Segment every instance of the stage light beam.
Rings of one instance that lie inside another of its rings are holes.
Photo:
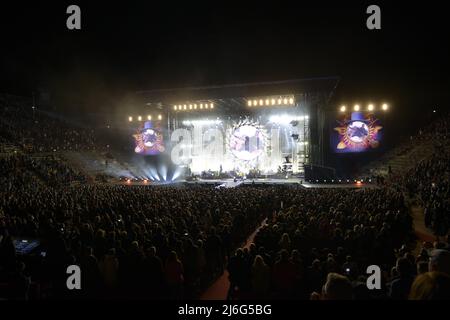
[[[389,107],[388,108],[388,104],[384,103],[382,106],[382,110],[387,111]]]
[[[155,168],[153,166],[151,169],[150,167],[150,172],[154,179],[158,181],[160,181],[160,178]]]
[[[374,108],[373,104],[369,104],[368,107],[368,111],[373,111],[374,109]]]
[[[346,106],[344,105],[340,107],[340,111],[343,112],[347,111],[346,110]]]
[[[360,107],[357,103],[354,107],[354,111],[359,111],[360,109]]]
[[[167,180],[167,167],[163,165],[160,168],[159,172],[161,173],[161,178],[162,176],[164,182],[165,181]]]
[[[128,121],[131,122],[133,121],[133,117],[129,116]]]
[[[181,167],[177,167],[177,168],[174,173],[171,180],[172,181],[176,180],[177,178],[181,176],[182,170],[182,168]]]

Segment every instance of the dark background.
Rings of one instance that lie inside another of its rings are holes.
[[[381,8],[382,30],[369,31],[366,27],[366,9],[372,2],[363,1],[357,2],[340,1],[250,2],[211,1],[207,2],[127,1],[39,1],[29,2],[2,3],[0,18],[1,47],[0,52],[0,91],[31,96],[33,92],[46,93],[58,111],[82,113],[109,112],[126,107],[126,94],[137,90],[261,81],[272,81],[307,77],[340,76],[341,80],[333,102],[338,107],[341,103],[352,104],[357,101],[388,101],[391,106],[392,117],[401,120],[399,127],[408,131],[434,109],[443,110],[448,106],[448,68],[450,31],[446,19],[448,14],[444,2],[427,1],[419,4],[409,1],[376,2]],[[66,7],[71,4],[79,4],[82,12],[82,31],[66,30]]]

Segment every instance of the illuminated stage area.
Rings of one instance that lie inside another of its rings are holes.
[[[170,181],[153,181],[145,179],[123,179],[115,182],[114,184],[120,185],[137,186],[149,186],[160,187],[169,185],[172,186],[176,185],[183,186],[214,186],[217,188],[233,188],[252,185],[279,186],[283,185],[298,186],[308,189],[357,189],[378,188],[377,184],[372,182],[372,180],[363,182],[362,180],[350,181],[352,180],[346,180],[339,182],[338,180],[317,182],[313,181],[306,181],[296,178],[287,178],[283,179],[269,178],[243,179],[199,179],[192,180],[178,180],[174,182]]]
[[[338,78],[315,78],[301,80],[208,87],[145,91],[136,93],[134,110],[129,109],[126,114],[119,114],[118,124],[122,129],[121,135],[127,138],[129,149],[127,162],[131,162],[129,174],[119,175],[131,179],[145,179],[156,182],[172,182],[185,179],[223,180],[230,179],[287,179],[294,178],[306,180],[363,179],[352,172],[351,165],[353,159],[375,156],[385,148],[385,128],[389,126],[386,118],[390,106],[383,101],[374,100],[364,103],[337,105],[332,99]],[[347,166],[347,170],[337,171],[333,168]]]
[[[121,121],[128,123],[127,135],[132,137],[135,155],[156,157],[163,156],[170,157],[170,165],[177,167],[178,177],[199,177],[204,179],[263,178],[285,179],[293,177],[298,178],[305,178],[305,166],[322,161],[323,140],[322,133],[324,129],[323,112],[326,108],[330,96],[337,82],[336,78],[315,79],[210,87],[139,92],[136,99],[145,107],[123,116]]]
[[[233,172],[237,175],[247,175],[251,173],[255,175],[272,175],[284,172],[294,174],[304,173],[303,167],[309,157],[308,146],[308,115],[305,115],[305,110],[293,107],[289,114],[284,110],[256,111],[254,115],[236,118],[231,116],[224,119],[218,116],[215,120],[203,119],[197,120],[184,120],[175,122],[175,139],[180,132],[181,138],[172,150],[172,158],[176,163],[186,166],[191,173],[200,174],[205,171],[224,173]],[[190,115],[182,115],[183,119]]]

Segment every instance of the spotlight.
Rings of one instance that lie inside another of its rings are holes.
[[[131,179],[127,179],[126,181],[129,185],[131,183]]]
[[[271,101],[271,105],[275,105],[275,99],[272,99]]]
[[[214,104],[212,102],[210,105],[211,110],[212,109],[214,109]]]
[[[140,116],[138,116],[138,121],[142,121],[142,117]]]
[[[260,100],[259,101],[259,105],[262,106],[264,102],[262,99]]]
[[[258,103],[257,100],[253,100],[253,106],[257,106]]]
[[[292,104],[290,105],[294,104],[294,99],[292,98],[289,99],[289,104]]]
[[[268,106],[269,106],[269,99],[266,99],[265,101],[265,105]]]
[[[194,104],[194,108],[196,111],[197,108],[197,104]]]
[[[369,104],[368,107],[368,111],[373,111],[374,109],[374,108],[373,104]]]
[[[340,111],[343,112],[347,111],[346,110],[346,105],[345,107],[344,105],[340,107]]]
[[[128,119],[129,122],[132,122],[133,121],[133,117],[130,116]]]
[[[360,109],[360,107],[357,103],[354,107],[354,111],[359,111]]]
[[[162,120],[162,115],[158,115],[158,120]]]
[[[190,111],[191,110],[192,110],[193,107],[191,103],[189,106]]]
[[[147,118],[149,121],[152,120],[152,116],[150,115],[148,115]]]
[[[203,109],[203,104],[201,103],[200,105],[200,109]]]
[[[153,166],[151,169],[150,167],[150,173],[153,178],[158,181],[160,181],[160,179],[159,175],[157,171]]]
[[[181,176],[182,170],[182,168],[178,167],[177,168],[175,171],[171,180],[172,181],[176,180],[177,178]]]
[[[147,181],[149,180],[145,179],[143,180],[144,184],[147,184],[149,182]]]
[[[250,108],[252,106],[252,102],[250,99],[247,103],[247,104]]]
[[[286,105],[288,102],[287,98],[284,98],[283,103]]]
[[[185,104],[183,107],[184,110],[187,110],[187,106]]]
[[[388,110],[388,106],[386,103],[382,105],[382,110],[387,111]]]
[[[177,106],[175,104],[174,106],[174,110],[176,111],[177,110]]]
[[[162,177],[163,181],[166,181],[167,179],[167,168],[163,165],[158,169],[160,170],[158,170],[161,175],[159,176]]]
[[[205,109],[208,109],[209,106],[207,105],[209,104],[205,104]]]
[[[278,99],[278,104],[281,105],[282,101],[281,99]]]

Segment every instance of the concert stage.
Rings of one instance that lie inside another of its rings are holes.
[[[199,179],[195,181],[191,181],[181,180],[169,183],[167,182],[153,182],[155,181],[147,182],[140,181],[120,182],[115,184],[134,186],[189,186],[208,185],[215,186],[218,188],[233,188],[245,185],[259,185],[257,186],[266,185],[277,186],[281,185],[300,186],[306,189],[325,189],[329,188],[348,189],[358,189],[377,188],[377,184],[367,183],[310,183],[297,178],[280,179],[266,178],[259,179],[248,179],[244,180],[224,179]]]
[[[234,187],[240,184],[222,180],[231,177],[278,177],[274,179],[255,179],[254,184],[301,184],[306,188],[361,188],[367,185],[335,183],[338,176],[358,174],[350,170],[336,173],[335,162],[351,163],[358,153],[377,149],[380,145],[383,126],[379,120],[388,109],[388,104],[371,104],[366,107],[355,105],[353,109],[342,106],[338,109],[330,104],[330,98],[338,82],[335,77],[330,78],[302,79],[274,82],[146,91],[136,93],[136,99],[142,107],[131,113],[121,115],[118,125],[129,146],[125,168],[110,169],[107,175],[129,179],[147,180],[147,184],[160,185],[195,176],[197,183],[221,184],[225,187]],[[299,179],[283,179],[284,176],[304,177],[303,180],[316,183],[304,183]],[[253,180],[245,180],[243,184],[253,183]],[[366,177],[356,177],[364,181]]]

